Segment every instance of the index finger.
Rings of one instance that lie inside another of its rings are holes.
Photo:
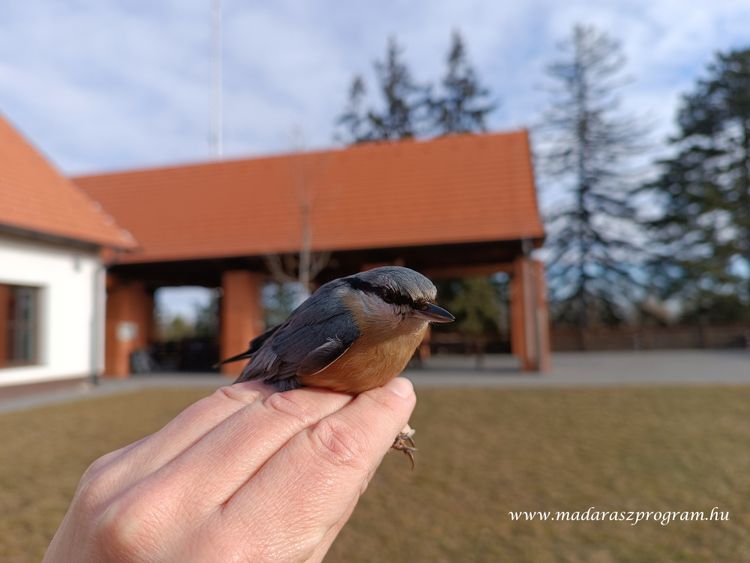
[[[122,489],[151,474],[175,458],[232,415],[258,400],[265,399],[274,392],[273,388],[258,382],[244,382],[221,387],[209,395],[190,405],[162,428],[153,434],[97,460],[95,470],[100,471],[106,467],[111,480],[117,479]]]

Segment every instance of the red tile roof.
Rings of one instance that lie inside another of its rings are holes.
[[[497,134],[451,136],[428,141],[363,144],[346,149],[199,164],[80,177],[72,179],[137,238],[142,250],[122,257],[125,262],[138,262],[257,255],[299,250],[302,230],[302,203],[309,198],[313,247],[321,251],[533,238],[538,239],[544,236],[536,199],[529,143],[526,131]]]
[[[134,240],[114,223],[113,219],[102,212],[99,206],[59,172],[16,130],[0,115],[0,226],[22,231],[28,231],[105,246],[128,248],[135,246]]]

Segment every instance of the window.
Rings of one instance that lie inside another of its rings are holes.
[[[38,288],[0,284],[0,368],[34,364],[39,362],[38,338],[39,294]]]

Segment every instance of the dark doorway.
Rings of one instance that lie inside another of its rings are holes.
[[[193,286],[162,287],[155,292],[155,332],[154,339],[150,347],[150,359],[153,364],[143,371],[166,372],[201,372],[218,371],[213,367],[219,359],[219,306],[220,290]]]

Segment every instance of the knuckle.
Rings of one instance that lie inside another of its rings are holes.
[[[242,403],[244,405],[250,404],[257,400],[261,395],[260,391],[247,385],[239,384],[234,385],[224,386],[216,390],[215,395],[221,399],[229,399],[230,401]]]
[[[140,498],[133,498],[128,495],[109,505],[99,521],[97,535],[102,545],[109,553],[117,554],[118,560],[140,560],[145,553],[154,554],[158,552],[159,542],[161,535],[158,515],[154,504],[148,505]]]
[[[84,513],[89,515],[95,513],[98,509],[106,500],[108,496],[108,487],[105,486],[101,477],[94,478],[83,478],[80,483],[76,499],[77,508]]]
[[[338,466],[346,466],[356,469],[366,469],[368,441],[365,432],[345,420],[338,417],[330,417],[320,421],[312,430],[310,434],[313,450],[317,457],[328,463]]]
[[[275,412],[291,417],[304,426],[308,426],[313,422],[314,418],[309,407],[299,400],[299,395],[292,391],[287,392],[279,392],[271,394],[264,402],[266,407]]]
[[[78,508],[87,514],[92,514],[102,505],[112,493],[114,489],[114,485],[108,468],[112,459],[116,456],[117,452],[112,452],[94,461],[86,470],[81,478],[76,495],[76,500]]]
[[[91,463],[85,471],[81,479],[82,483],[89,481],[94,480],[111,461],[120,450],[108,453],[98,458]]]

